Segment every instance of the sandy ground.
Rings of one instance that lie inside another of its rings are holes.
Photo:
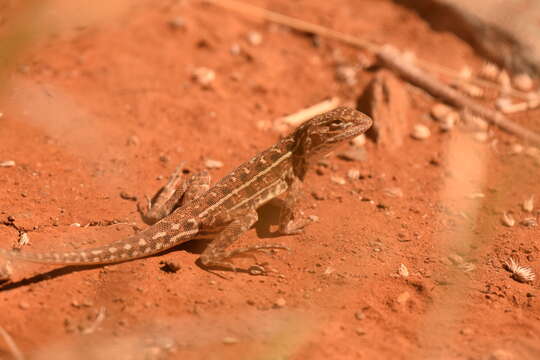
[[[538,191],[538,162],[527,154],[511,155],[511,147],[519,140],[492,128],[487,142],[478,142],[466,131],[439,132],[427,115],[435,100],[408,86],[411,101],[410,124],[421,123],[431,128],[432,136],[422,142],[405,136],[403,146],[392,152],[367,141],[367,158],[360,162],[343,161],[334,153],[328,159],[330,167],[308,174],[301,209],[321,219],[300,235],[268,239],[260,224],[243,236],[238,244],[278,241],[292,250],[258,257],[276,271],[269,276],[219,272],[219,276],[202,269],[195,263],[205,243],[190,243],[154,257],[109,266],[78,269],[14,263],[13,281],[0,288],[0,323],[30,359],[540,359],[540,326],[539,279],[526,285],[513,280],[501,265],[511,256],[540,273],[538,227],[519,225],[524,218],[536,218],[539,212],[525,213],[520,204]],[[15,167],[0,167],[0,245],[8,249],[18,240],[18,229],[27,231],[31,242],[23,251],[83,248],[118,240],[145,226],[136,210],[136,203],[121,194],[142,198],[155,192],[180,162],[193,172],[202,169],[207,158],[221,161],[225,166],[210,171],[215,180],[276,141],[280,134],[264,126],[278,118],[335,95],[353,105],[374,73],[359,70],[354,86],[335,79],[338,64],[358,65],[360,52],[326,39],[316,47],[311,38],[279,26],[240,16],[207,4],[185,1],[110,2],[107,8],[76,8],[67,1],[54,1],[20,18],[3,16],[0,31],[30,34],[31,42],[21,35],[12,49],[22,52],[4,76],[0,106],[0,161],[15,160]],[[252,3],[371,40],[388,43],[415,52],[418,57],[456,69],[468,66],[477,70],[483,62],[469,45],[451,34],[434,31],[413,12],[388,1],[259,0]],[[201,66],[214,70],[216,77],[209,89],[192,80],[192,72]],[[537,111],[513,118],[532,129],[540,130]],[[504,211],[512,212],[518,223],[512,228],[500,223]],[[257,46],[246,39],[253,30],[263,36]],[[163,262],[175,263],[180,269],[175,273],[165,272]],[[361,176],[356,181],[346,177],[349,169],[359,169]],[[0,342],[0,358],[11,358],[8,347]],[[408,278],[397,274],[402,263],[409,270]],[[262,209],[268,216],[271,224],[273,209]],[[332,178],[345,178],[345,184],[337,184]]]

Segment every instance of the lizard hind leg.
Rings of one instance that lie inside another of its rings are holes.
[[[197,198],[209,189],[211,180],[210,176],[206,170],[193,174],[186,179],[182,178],[182,163],[176,169],[170,177],[168,181],[158,192],[151,201],[148,197],[145,205],[138,204],[138,210],[142,217],[144,222],[148,224],[153,224],[170,214],[179,207]]]
[[[236,271],[236,268],[231,260],[239,257],[248,257],[255,258],[254,253],[260,251],[264,251],[272,249],[289,249],[281,244],[255,245],[236,249],[226,250],[233,242],[237,240],[240,235],[246,231],[259,219],[256,211],[252,210],[229,222],[210,244],[200,256],[201,263],[206,267],[217,267],[224,268]]]

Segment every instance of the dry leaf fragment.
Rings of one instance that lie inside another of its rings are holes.
[[[527,267],[520,266],[518,262],[513,258],[509,258],[509,260],[504,262],[504,268],[508,271],[512,273],[512,278],[517,281],[522,283],[531,282],[535,280],[535,274],[531,268]]]
[[[528,217],[524,219],[521,222],[522,225],[528,227],[536,227],[538,224],[536,218],[532,217]]]
[[[465,262],[463,263],[458,265],[458,268],[462,270],[464,272],[470,272],[475,270],[476,269],[476,265],[470,262]]]
[[[516,222],[512,215],[510,213],[506,212],[503,213],[502,221],[505,226],[512,227],[514,226]]]
[[[387,188],[383,189],[383,194],[384,192],[386,196],[393,197],[400,198],[404,196],[403,190],[401,188],[397,187],[389,187],[391,188]]]
[[[30,242],[30,240],[28,235],[26,232],[22,232],[20,235],[16,245],[14,247],[18,249],[20,249],[24,246],[29,244]]]
[[[530,197],[523,202],[522,207],[524,211],[529,212],[529,213],[533,211],[534,207],[534,195],[531,195]]]

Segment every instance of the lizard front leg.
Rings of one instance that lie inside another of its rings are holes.
[[[311,219],[301,216],[297,210],[297,206],[296,206],[301,195],[302,182],[299,178],[293,175],[289,185],[289,191],[287,192],[280,210],[279,225],[278,233],[285,235],[292,235],[301,233],[306,226],[313,222]]]
[[[179,207],[197,198],[209,189],[211,180],[210,176],[206,170],[193,174],[186,180],[182,179],[181,164],[171,176],[168,182],[159,191],[152,202],[149,198],[145,206],[138,204],[138,209],[142,216],[145,223],[149,224],[153,224],[167,216]]]
[[[236,257],[242,257],[250,254],[256,251],[262,251],[270,249],[287,249],[287,247],[278,244],[260,245],[255,245],[247,247],[230,250],[226,250],[233,242],[237,240],[240,235],[246,231],[259,219],[256,210],[250,210],[238,216],[226,224],[223,229],[208,246],[200,256],[200,260],[203,265],[207,267],[221,267],[236,270],[235,266],[230,260]]]

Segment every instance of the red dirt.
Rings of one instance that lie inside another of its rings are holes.
[[[515,139],[496,130],[488,143],[474,142],[466,132],[439,133],[426,115],[434,100],[412,89],[410,122],[428,124],[434,135],[422,142],[406,137],[403,147],[392,153],[367,141],[368,160],[356,164],[330,156],[331,167],[321,175],[312,172],[306,180],[303,211],[321,218],[301,235],[268,239],[253,230],[242,237],[240,244],[270,241],[288,245],[292,251],[260,256],[277,272],[266,277],[220,272],[226,279],[197,267],[196,261],[205,244],[190,244],[154,257],[105,267],[70,269],[16,263],[12,283],[0,288],[1,324],[29,358],[300,359],[540,359],[540,326],[539,279],[530,284],[516,283],[501,266],[511,255],[540,272],[538,228],[518,225],[511,228],[501,225],[501,213],[512,210],[518,222],[526,217],[519,204],[531,195],[539,196],[537,182],[538,162],[524,155],[508,155]],[[135,6],[113,1],[108,9],[67,9],[69,1],[57,1],[33,13],[44,18],[33,31],[41,36],[16,59],[0,100],[0,160],[16,160],[16,167],[0,168],[0,236],[2,248],[10,248],[19,235],[7,218],[14,217],[14,225],[29,232],[31,243],[24,251],[80,248],[114,241],[135,231],[128,225],[73,227],[74,223],[119,221],[143,225],[134,202],[120,198],[121,191],[139,197],[154,193],[182,160],[193,171],[204,167],[204,159],[220,159],[226,166],[211,173],[215,180],[278,139],[278,134],[258,126],[334,95],[352,104],[374,74],[360,70],[357,85],[351,87],[335,79],[336,63],[357,64],[358,51],[325,39],[317,49],[307,36],[193,1],[137,2]],[[252,3],[365,38],[412,50],[421,58],[457,69],[467,65],[477,69],[482,61],[470,46],[451,34],[434,31],[413,12],[386,1],[259,0]],[[211,89],[204,89],[190,78],[193,69],[202,66],[215,70],[216,79]],[[359,168],[362,178],[339,186],[330,176],[344,177],[349,169]],[[457,254],[476,268],[466,273],[447,258]],[[255,47],[246,41],[246,33],[256,30],[263,35],[263,43]],[[175,274],[160,270],[163,260],[181,266]],[[85,334],[103,307],[105,318],[90,334]],[[167,23],[180,16],[186,27],[174,30]],[[387,188],[401,188],[404,197],[389,197]],[[401,263],[411,272],[407,279],[396,275]],[[238,43],[245,53],[232,56],[230,47]],[[0,357],[9,357],[8,347],[0,343]],[[12,31],[7,16],[2,22],[4,32]],[[531,127],[532,112],[519,121]],[[471,193],[484,193],[484,198],[469,199]],[[326,195],[324,200],[314,200],[313,192]]]

